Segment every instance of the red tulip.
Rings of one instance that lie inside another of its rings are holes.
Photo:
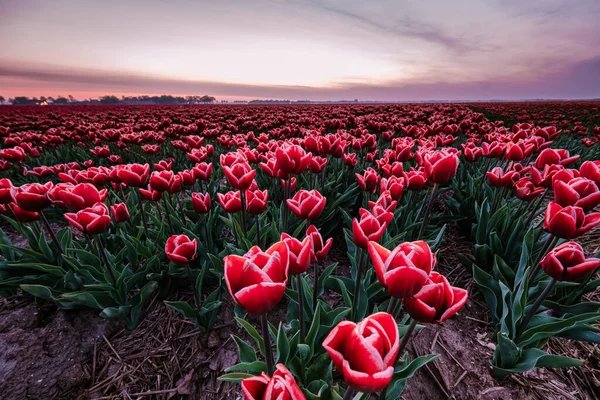
[[[314,225],[310,225],[306,231],[306,235],[311,237],[313,245],[313,257],[312,261],[321,261],[325,259],[331,247],[333,242],[333,238],[329,238],[326,242],[323,242],[323,238],[318,230]]]
[[[224,194],[217,193],[217,197],[220,205],[226,212],[232,214],[241,211],[241,200],[240,191],[230,191]]]
[[[357,173],[355,176],[361,190],[366,191],[370,193],[375,193],[378,184],[380,179],[379,175],[373,168],[369,167],[364,171],[362,175]]]
[[[22,209],[28,211],[37,212],[42,210],[48,206],[51,202],[46,193],[53,187],[53,183],[50,181],[43,185],[36,183],[25,184],[19,187],[13,187],[12,192],[13,201]]]
[[[226,166],[223,166],[223,170],[228,181],[231,187],[236,190],[247,190],[250,186],[257,172],[251,168],[247,162],[237,162],[230,167]]]
[[[118,204],[111,205],[111,211],[113,218],[113,220],[117,223],[119,223],[130,220],[130,216],[126,203],[116,203]]]
[[[262,213],[266,210],[268,199],[268,190],[261,191],[257,189],[258,190],[246,190],[246,209],[250,214],[254,215],[258,215]]]
[[[243,379],[241,383],[242,390],[246,400],[306,400],[305,396],[297,384],[294,378],[288,369],[282,364],[278,364],[272,378],[262,372],[260,376],[255,376]]]
[[[583,208],[584,211],[588,211],[600,204],[600,191],[597,186],[593,181],[586,178],[575,178],[566,183],[559,180],[554,180],[553,184],[554,196],[554,201],[563,207],[574,205]]]
[[[415,242],[406,242],[401,244],[391,251],[387,249],[375,242],[369,242],[368,248],[379,282],[387,289],[390,296],[400,298],[406,298],[414,296],[427,282],[429,275],[436,263],[436,258],[425,241],[417,241]]]
[[[600,161],[587,161],[581,164],[580,170],[581,176],[585,178],[590,179],[596,183],[596,185],[600,185]]]
[[[572,241],[564,243],[550,251],[542,260],[541,266],[546,273],[553,278],[559,281],[566,281],[573,282],[578,281],[594,272],[600,265],[600,259],[596,258],[590,258],[586,259],[583,249],[578,243]]]
[[[173,161],[172,160],[168,161],[166,160],[162,160],[157,163],[153,164],[154,168],[158,171],[171,170],[173,165]]]
[[[146,184],[150,172],[150,168],[149,164],[129,164],[118,166],[116,170],[116,174],[119,180],[131,187],[140,187]],[[112,179],[112,173],[111,176]]]
[[[402,197],[404,189],[404,178],[400,177],[392,176],[388,178],[390,179],[382,178],[380,182],[380,192],[382,193],[388,191],[394,201],[400,201]]]
[[[13,163],[23,161],[26,157],[26,155],[24,151],[21,147],[17,146],[16,147],[3,149],[0,150],[0,159],[3,159]]]
[[[289,250],[289,272],[295,276],[304,272],[309,268],[311,260],[313,257],[313,244],[311,236],[306,236],[302,242],[286,233],[281,233],[281,239],[287,246]]]
[[[1,180],[0,178],[0,204],[7,204],[12,202],[13,201],[11,193],[13,186],[12,182],[10,179],[6,178],[2,178]]]
[[[416,191],[421,190],[427,185],[427,176],[425,172],[420,170],[412,170],[405,173],[404,178],[406,183],[406,187],[410,190]]]
[[[436,272],[432,272],[427,283],[423,287],[414,297],[404,299],[404,304],[410,316],[417,321],[424,323],[440,323],[456,314],[466,303],[468,298],[468,292],[460,288],[452,287],[444,276]]]
[[[313,156],[307,166],[307,168],[310,172],[315,174],[319,173],[323,171],[327,163],[327,158],[323,157],[315,156]]]
[[[376,204],[372,207],[370,212],[364,208],[359,209],[359,216],[362,218],[371,215],[375,217],[381,225],[382,224],[389,225],[392,220],[393,220],[394,216],[392,212],[388,212],[384,207],[378,204]]]
[[[20,207],[16,204],[15,203],[11,203],[7,205],[12,208],[12,209],[17,221],[22,222],[31,222],[39,220],[40,218],[38,213],[25,210]]]
[[[195,212],[200,214],[204,214],[209,212],[211,208],[210,196],[207,192],[206,194],[202,193],[197,193],[195,191],[192,195],[192,205]]]
[[[179,171],[178,176],[180,177],[182,185],[187,186],[191,186],[195,184],[196,183],[196,179],[193,172],[190,170]]]
[[[311,154],[306,152],[301,146],[286,143],[277,149],[275,153],[278,168],[286,174],[300,174],[306,169],[312,156]]]
[[[212,163],[208,163],[202,162],[203,163],[199,163],[193,168],[192,169],[195,179],[200,180],[209,180],[212,173]]]
[[[150,176],[149,186],[156,191],[163,192],[167,191],[170,186],[172,180],[174,176],[174,172],[169,170],[165,170],[161,171],[154,171]]]
[[[99,191],[95,186],[89,183],[81,183],[74,186],[66,187],[62,190],[58,192],[58,195],[66,207],[71,211],[76,212],[86,208],[91,207],[97,203],[102,202],[105,200],[108,191],[105,189]]]
[[[392,198],[390,191],[382,191],[379,197],[376,202],[370,201],[367,203],[372,210],[375,205],[379,205],[389,212],[393,213],[397,206],[398,202]]]
[[[600,213],[594,213],[586,215],[582,208],[575,206],[561,207],[558,203],[550,202],[547,207],[544,222],[543,229],[557,237],[567,239],[578,237],[582,235],[599,224],[600,224]]]
[[[396,161],[391,164],[387,164],[383,165],[382,169],[385,175],[388,177],[394,176],[395,177],[402,178],[404,174],[403,165],[400,161]]]
[[[424,156],[424,162],[425,172],[429,180],[433,182],[442,184],[446,183],[455,176],[459,162],[458,156],[456,154],[445,151],[435,151]]]
[[[505,174],[501,167],[496,167],[491,170],[493,171],[486,172],[488,182],[491,186],[500,187],[512,188],[515,184],[520,178],[520,174],[513,170],[508,170]]]
[[[343,375],[344,379],[349,386],[361,392],[370,393],[381,391],[390,383],[399,349],[399,337],[398,326],[391,315],[383,312],[379,312],[364,319],[357,324],[350,321],[342,321],[330,332],[323,342],[323,346],[330,356],[335,366]]]
[[[464,157],[467,162],[472,163],[478,160],[483,154],[483,152],[482,148],[478,147],[474,146],[468,147],[470,146],[463,146],[463,149]]]
[[[354,242],[359,248],[367,249],[369,241],[379,242],[385,231],[387,224],[381,223],[370,213],[366,212],[361,215],[360,223],[355,217],[353,220],[352,229]]]
[[[257,246],[252,247],[244,256],[232,255],[224,257],[224,267],[225,279],[228,290],[235,302],[243,307],[251,314],[257,315],[269,312],[283,297],[287,283],[289,268],[289,251],[286,244],[280,241],[271,246],[268,250],[263,251]]]
[[[196,258],[197,246],[197,239],[190,240],[184,233],[180,235],[172,235],[167,241],[165,247],[165,252],[170,261],[179,265],[185,265]]]
[[[313,191],[301,190],[296,193],[292,199],[288,199],[286,202],[289,208],[301,219],[313,220],[318,218],[321,214],[325,206],[326,200],[318,191],[313,189]]]
[[[567,166],[577,161],[581,157],[578,155],[569,158],[569,154],[568,150],[562,149],[548,149],[543,150],[538,156],[535,163],[536,168],[542,170],[545,166],[559,164],[563,166]]]
[[[516,197],[522,200],[529,201],[533,200],[535,198],[539,195],[544,192],[544,188],[540,187],[536,187],[528,178],[521,178],[515,185],[516,193]]]
[[[143,196],[151,201],[159,201],[162,197],[162,192],[155,190],[153,190],[148,184],[148,189],[144,189],[140,188],[139,193],[143,195]]]
[[[108,209],[104,203],[98,203],[93,206],[86,208],[75,213],[65,213],[64,216],[71,225],[81,232],[87,234],[97,234],[105,232],[110,227],[110,218]]]
[[[178,173],[176,176],[175,174],[169,183],[169,186],[167,190],[168,193],[173,194],[182,191],[183,187],[182,180],[181,176]]]

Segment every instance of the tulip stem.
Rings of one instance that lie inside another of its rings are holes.
[[[525,230],[529,226],[533,219],[540,205],[545,198],[548,191],[548,188],[546,188],[542,195],[539,197],[532,210],[525,224]]]
[[[168,207],[168,203],[166,197],[167,196],[162,196],[163,203],[164,209],[165,207],[165,212],[167,216],[168,225],[170,230],[171,235],[172,234],[174,233],[172,224],[171,219],[170,212]]]
[[[317,306],[318,302],[318,291],[319,271],[319,267],[317,262],[313,263],[314,276],[313,287],[313,311],[316,311]]]
[[[267,367],[267,372],[270,377],[273,374],[274,368],[273,354],[272,352],[271,341],[266,313],[260,316],[262,332],[264,344],[265,355]]]
[[[353,320],[355,320],[358,307],[359,299],[358,300],[359,293],[359,289],[362,273],[364,268],[365,254],[365,250],[360,248],[360,254],[356,272],[354,292],[353,295],[352,311],[351,315]]]
[[[141,195],[138,191],[137,195],[139,208],[140,208],[140,212],[143,225],[146,238],[149,239],[148,230],[145,214]]]
[[[410,323],[404,335],[403,336],[399,346],[399,358],[402,359],[404,355],[405,350],[409,340],[417,324],[417,320],[413,318]]]
[[[241,210],[240,216],[241,220],[241,225],[242,231],[244,235],[244,238],[247,238],[246,221],[246,195],[245,190],[240,190]]]
[[[195,305],[198,309],[199,307],[199,299],[197,298],[196,291],[196,286],[194,278],[193,280],[193,275],[188,262],[186,265],[186,270],[187,268],[188,275],[192,289],[194,300]]]
[[[346,390],[345,394],[344,395],[343,400],[349,400],[354,396],[355,392],[355,390],[351,387],[349,386]]]
[[[259,215],[257,215],[255,216],[256,234],[256,245],[260,246],[260,226]]]
[[[57,249],[61,256],[62,254],[63,256],[63,250],[61,245],[53,231],[42,209],[41,211],[40,209],[39,214],[44,225]]]
[[[107,257],[105,248],[100,237],[99,236],[95,239],[97,239],[98,247],[99,252],[107,268],[113,282],[116,288],[117,281],[113,272],[112,267]]]
[[[395,297],[391,297],[389,302],[388,304],[387,313],[391,314],[392,316],[394,315],[393,313],[397,305],[398,300],[399,299]]]
[[[528,284],[531,284],[534,280],[541,267],[541,261],[546,254],[553,248],[554,248],[559,239],[559,238],[554,236],[550,234],[544,245],[542,249],[538,255],[535,261],[532,265],[533,269],[530,274],[528,280]]]
[[[289,208],[287,205],[287,200],[289,196],[290,187],[291,181],[291,177],[287,177],[289,178],[284,181],[283,200],[284,204],[283,211],[283,227],[282,232],[286,232],[287,233],[288,224]]]
[[[419,234],[416,239],[423,239],[423,236],[425,232],[425,230],[428,224],[431,211],[435,197],[438,187],[438,183],[435,183],[432,190],[431,194],[423,220]]]
[[[518,343],[521,336],[525,330],[544,300],[551,291],[556,283],[556,279],[553,278],[536,300],[525,317],[524,318],[518,328],[516,332],[515,339],[515,343],[519,344]]]
[[[300,343],[305,343],[305,332],[304,309],[304,294],[302,278],[302,274],[298,274],[297,277],[298,295],[299,313],[300,335]]]

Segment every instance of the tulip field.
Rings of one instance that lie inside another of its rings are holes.
[[[600,398],[600,235],[594,230],[600,223],[600,101],[576,102],[425,104],[126,106],[0,106],[0,398],[152,398],[338,400],[346,399],[515,398]]]

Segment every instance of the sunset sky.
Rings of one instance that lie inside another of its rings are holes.
[[[70,94],[79,99],[109,94],[123,95],[136,94],[212,95],[219,99],[240,99],[263,98],[328,100],[346,99],[379,100],[567,98],[600,98],[600,1],[596,0],[477,0],[434,1],[280,0],[164,0],[0,0],[0,95],[54,96]]]

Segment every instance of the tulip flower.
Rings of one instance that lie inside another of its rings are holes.
[[[584,211],[581,207],[573,206],[561,207],[558,203],[550,202],[547,207],[543,227],[544,230],[559,238],[569,239],[578,237],[600,224],[600,213],[594,213],[586,215]]]
[[[13,200],[11,193],[13,186],[12,182],[10,179],[6,178],[2,178],[1,180],[0,178],[0,204],[7,204],[12,202]]]
[[[387,224],[379,222],[372,214],[365,210],[360,216],[360,221],[355,218],[353,219],[352,230],[354,243],[361,249],[367,249],[369,241],[379,242],[385,231]]]
[[[70,224],[83,234],[99,234],[104,232],[110,227],[110,217],[108,208],[102,203],[98,203],[93,206],[86,208],[75,213],[65,213],[64,216]]]
[[[275,152],[278,167],[283,173],[296,175],[302,173],[307,167],[312,157],[311,153],[307,153],[301,146],[286,143],[281,147],[277,148]]]
[[[576,282],[591,274],[600,267],[600,259],[596,258],[586,258],[582,247],[578,243],[570,241],[562,244],[552,250],[542,259],[541,264],[542,269],[550,276],[558,281]]]
[[[192,205],[195,212],[201,214],[205,214],[209,212],[211,208],[210,194],[198,193],[195,192],[191,194],[192,200]]]
[[[165,253],[171,262],[180,265],[185,265],[187,264],[196,258],[197,246],[197,239],[190,240],[184,233],[180,235],[172,235],[167,241],[165,247]]]
[[[154,167],[156,171],[160,171],[171,170],[173,165],[173,163],[172,159],[168,161],[166,160],[162,160],[157,163],[153,164]]]
[[[389,164],[383,165],[382,169],[384,173],[388,178],[393,176],[398,178],[402,178],[404,174],[403,166],[402,162],[396,161],[391,164]]]
[[[277,364],[277,369],[271,378],[262,371],[261,375],[243,379],[241,383],[242,390],[246,400],[306,400],[305,396],[297,384],[294,378],[288,369],[282,364]]]
[[[91,207],[97,203],[102,202],[105,200],[108,191],[105,189],[99,191],[95,186],[89,183],[81,183],[74,186],[66,187],[62,190],[58,192],[58,195],[66,207],[73,212],[79,211],[85,208]]]
[[[295,238],[286,233],[281,233],[281,239],[287,246],[289,250],[289,272],[293,275],[297,275],[307,271],[310,265],[311,259],[314,257],[312,237],[307,235],[303,241],[301,241]]]
[[[164,192],[168,190],[170,186],[174,176],[174,172],[170,170],[165,170],[161,171],[154,171],[150,176],[149,186],[152,190],[160,192]]]
[[[40,219],[40,216],[38,212],[34,212],[25,210],[20,207],[14,203],[10,203],[6,205],[11,208],[13,214],[17,221],[23,223],[36,221]]]
[[[380,182],[380,192],[382,193],[388,191],[392,199],[396,201],[400,201],[402,197],[404,189],[404,182],[405,182],[403,177],[397,177],[393,175],[387,179],[383,177]]]
[[[236,213],[240,211],[242,207],[241,202],[240,191],[230,191],[224,194],[217,193],[217,197],[220,205],[227,213],[232,214]]]
[[[393,213],[388,211],[381,205],[375,204],[372,208],[370,212],[364,208],[359,209],[359,215],[362,219],[363,217],[369,214],[373,215],[378,221],[380,224],[388,226],[394,217]]]
[[[516,193],[516,197],[522,200],[529,201],[533,200],[535,198],[539,195],[544,192],[544,188],[540,187],[536,187],[529,178],[523,178],[518,181],[515,184]]]
[[[327,163],[327,158],[323,157],[315,156],[313,156],[307,166],[307,168],[311,173],[316,174],[317,174],[323,171]]]
[[[580,171],[582,177],[589,179],[593,181],[598,185],[600,185],[600,161],[585,161],[580,167],[579,171]]]
[[[407,189],[415,191],[422,190],[426,186],[427,182],[427,176],[425,171],[419,170],[413,170],[404,173],[404,177],[406,184]]]
[[[379,205],[389,212],[393,213],[397,206],[398,202],[392,199],[391,193],[388,191],[382,191],[379,197],[376,202],[370,201],[367,203],[372,210],[375,205]]]
[[[192,169],[195,179],[200,180],[209,180],[212,173],[212,163],[210,163],[202,162],[195,165],[196,166]]]
[[[350,321],[342,321],[330,332],[323,342],[323,346],[328,353],[337,369],[342,373],[345,381],[351,388],[367,393],[373,393],[383,390],[391,381],[399,349],[399,336],[398,327],[391,314],[379,312],[364,319],[357,324]]]
[[[119,203],[117,204],[111,205],[111,211],[113,218],[113,220],[117,223],[119,223],[127,221],[130,219],[130,216],[126,203]]]
[[[459,160],[457,155],[446,151],[435,151],[425,155],[424,160],[425,173],[430,181],[440,184],[445,184],[456,175],[457,167],[458,169]]]
[[[311,237],[314,248],[314,252],[312,254],[313,258],[312,261],[323,261],[326,257],[331,247],[333,242],[333,238],[329,238],[325,243],[319,231],[314,225],[310,225],[306,231],[306,235]]]
[[[466,290],[460,288],[452,287],[444,276],[436,272],[431,272],[428,282],[422,288],[414,297],[406,298],[404,304],[409,315],[416,321],[424,323],[440,323],[456,314],[467,302],[468,294]]]
[[[557,179],[553,181],[554,201],[563,207],[570,206],[577,206],[583,208],[584,211],[588,211],[596,207],[600,202],[600,191],[597,186],[593,181],[586,178],[575,178],[566,183]]]
[[[289,270],[289,251],[287,245],[281,241],[271,246],[268,250],[263,251],[257,246],[252,247],[244,256],[232,255],[224,257],[224,273],[228,290],[235,302],[245,308],[250,314],[257,315],[269,312],[282,298],[286,288]]]
[[[373,168],[369,167],[364,171],[362,175],[357,173],[355,176],[361,190],[366,191],[372,194],[376,192],[380,178],[379,174]]]
[[[303,190],[298,191],[292,199],[288,199],[286,203],[291,210],[295,213],[298,218],[305,220],[313,220],[318,218],[321,214],[325,206],[326,200],[317,190],[313,189],[312,191]]]
[[[246,204],[246,208],[247,212],[251,214],[256,216],[262,213],[266,210],[268,199],[268,190],[261,191],[257,189],[258,190],[247,190],[246,193],[247,200]]]
[[[228,166],[222,166],[224,172],[228,182],[233,189],[238,190],[247,190],[250,186],[257,172],[251,168],[247,162],[237,162],[230,167]]]
[[[26,211],[39,212],[48,206],[51,202],[46,193],[53,187],[53,183],[50,181],[43,185],[36,183],[25,184],[19,187],[13,187],[11,192],[13,200],[19,207]]]
[[[415,242],[406,242],[399,245],[393,250],[388,250],[382,246],[375,242],[369,242],[368,249],[376,273],[380,283],[386,288],[390,296],[398,298],[406,298],[411,297],[418,293],[426,283],[431,272],[436,263],[436,258],[425,241],[417,241]]]
[[[116,175],[120,181],[126,184],[131,187],[140,187],[146,184],[150,172],[150,168],[149,164],[129,164],[125,165],[121,165],[116,168]],[[112,179],[112,173],[111,176]]]
[[[0,158],[13,163],[23,161],[26,157],[26,155],[24,151],[21,147],[17,146],[16,147],[10,148],[1,149],[0,152]]]
[[[474,146],[470,147],[468,146],[464,146],[463,148],[464,156],[465,160],[470,163],[476,162],[483,154],[483,152],[482,148]]]
[[[488,182],[491,186],[498,187],[512,188],[515,184],[520,178],[520,174],[513,170],[508,170],[505,173],[501,167],[496,167],[486,173],[487,178]]]
[[[164,192],[157,191],[152,189],[149,184],[147,189],[143,189],[141,188],[139,189],[139,193],[143,195],[146,198],[151,201],[157,201],[161,200],[163,193]]]
[[[581,157],[578,155],[570,157],[568,150],[562,149],[544,149],[538,156],[535,163],[536,168],[542,170],[545,166],[559,164],[563,166],[567,166],[577,161]]]

